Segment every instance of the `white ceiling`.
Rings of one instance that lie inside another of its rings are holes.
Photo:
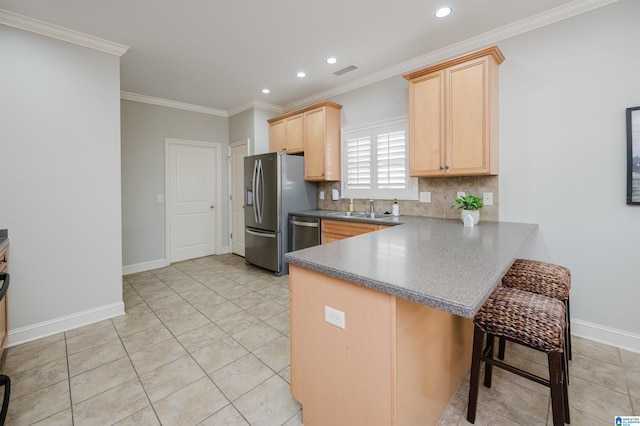
[[[428,64],[417,64],[415,59],[506,26],[516,27],[544,16],[550,22],[608,2],[613,0],[286,0],[0,0],[0,8],[131,47],[121,58],[121,87],[123,91],[227,111],[241,109],[245,105],[257,102],[281,106],[286,110],[302,100],[382,74],[388,69],[406,65],[402,72]],[[433,16],[435,9],[444,4],[451,6],[454,12],[447,18],[438,19]],[[352,64],[360,69],[337,77],[333,72]],[[340,58],[337,65],[327,65],[324,60],[329,56]],[[308,74],[303,80],[295,76],[301,70]],[[260,92],[266,86],[272,93],[265,95]]]

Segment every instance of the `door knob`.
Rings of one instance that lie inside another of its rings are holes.
[[[215,207],[212,203],[210,206],[211,210],[212,209]]]

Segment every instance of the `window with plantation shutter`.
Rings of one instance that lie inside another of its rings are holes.
[[[408,127],[406,119],[371,124],[368,126],[344,130],[342,137],[343,144],[342,169],[343,174],[342,189],[342,198],[404,199],[417,199],[417,179],[408,177]]]
[[[358,188],[367,189],[371,187],[371,140],[370,136],[355,136],[348,139],[346,143],[347,167],[347,185],[352,188]]]

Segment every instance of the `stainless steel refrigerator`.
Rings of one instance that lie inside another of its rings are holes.
[[[316,209],[317,184],[304,181],[304,157],[281,153],[270,153],[245,157],[244,166],[245,214],[245,258],[247,262],[282,275],[288,273],[288,265],[282,260],[288,245],[288,212]]]

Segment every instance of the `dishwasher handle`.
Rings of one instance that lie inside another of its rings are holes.
[[[298,226],[302,226],[314,228],[318,228],[318,226],[319,226],[317,222],[305,222],[295,221],[296,220],[292,221],[293,225]]]

